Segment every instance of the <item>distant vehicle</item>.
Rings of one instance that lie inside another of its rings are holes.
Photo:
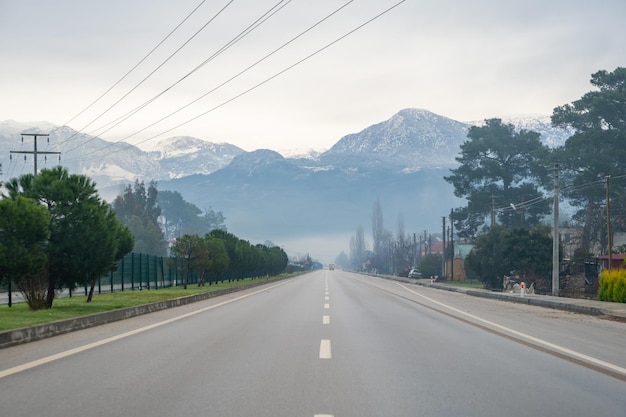
[[[403,277],[408,277],[410,270],[408,269],[404,269],[397,273],[398,276]]]
[[[412,268],[409,272],[408,277],[411,278],[421,278],[422,276],[421,272],[417,269],[416,268]]]
[[[334,270],[335,268],[335,264],[329,264],[329,270]]]

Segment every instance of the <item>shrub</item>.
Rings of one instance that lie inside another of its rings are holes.
[[[626,269],[615,269],[611,270],[604,270],[600,276],[598,298],[603,301],[608,301],[626,303]]]

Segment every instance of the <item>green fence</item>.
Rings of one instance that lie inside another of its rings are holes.
[[[163,288],[182,285],[182,275],[176,268],[172,258],[162,257],[138,253],[130,253],[119,262],[116,270],[98,279],[94,292],[99,294],[109,292],[128,291],[148,289],[156,290]],[[0,285],[0,305],[10,305],[14,302],[24,301],[21,295],[14,285]],[[78,293],[88,294],[89,289],[86,285],[84,288],[62,289],[58,296],[62,297],[74,295]],[[197,283],[197,277],[189,276],[188,284]]]
[[[176,269],[170,270],[169,263],[166,258],[138,253],[130,253],[123,258],[119,263],[116,271],[112,271],[106,276],[101,277],[98,281],[97,286],[98,293],[131,290],[154,289],[176,286]]]

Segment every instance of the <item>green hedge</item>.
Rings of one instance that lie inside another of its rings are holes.
[[[608,301],[626,303],[626,269],[614,269],[610,270],[604,270],[600,276],[598,298],[603,301]]]

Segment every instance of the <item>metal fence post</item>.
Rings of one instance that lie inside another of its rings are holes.
[[[164,257],[160,257],[160,267],[162,282],[162,288],[166,287],[165,286],[165,282],[164,267],[163,262],[164,264]]]
[[[157,260],[158,256],[154,256],[154,267],[153,265],[154,272],[155,288],[156,289],[158,289],[158,279]]]
[[[135,271],[134,260],[134,253],[131,253],[131,290],[134,290],[134,275]]]
[[[142,266],[143,266],[142,258],[142,254],[140,252],[139,255],[139,289],[140,291],[143,290],[143,270]]]
[[[122,257],[120,268],[121,288],[122,293],[124,290],[124,282],[125,278],[124,273],[124,269],[125,261],[126,257]]]

